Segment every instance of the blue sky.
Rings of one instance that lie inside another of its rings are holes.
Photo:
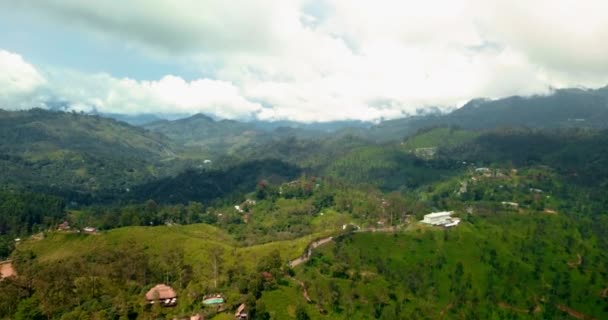
[[[119,113],[191,114],[201,112],[222,118],[315,121],[355,119],[372,120],[401,117],[428,107],[455,108],[476,97],[497,98],[512,95],[548,94],[551,88],[578,86],[593,88],[608,85],[608,45],[603,39],[608,39],[608,2],[601,0],[493,0],[414,1],[312,0],[253,0],[249,1],[189,0],[140,0],[122,1],[101,0],[90,3],[78,0],[18,1],[0,0],[0,89],[0,109],[19,109],[47,106],[61,100],[74,110]]]
[[[18,53],[35,65],[77,70],[88,73],[106,72],[116,77],[128,77],[140,80],[157,79],[167,74],[179,74],[183,77],[190,80],[200,76],[200,74],[170,60],[164,59],[155,59],[127,45],[120,39],[92,34],[77,26],[43,19],[33,14],[17,10],[10,11],[4,10],[0,12],[0,44],[2,49]]]

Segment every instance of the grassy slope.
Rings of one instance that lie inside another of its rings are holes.
[[[447,242],[443,230],[423,227],[397,235],[381,234],[359,234],[323,248],[306,266],[297,268],[296,277],[310,283],[309,293],[316,304],[306,305],[312,319],[373,319],[378,304],[383,318],[391,319],[399,303],[402,318],[418,317],[434,319],[442,317],[449,319],[464,319],[476,316],[483,319],[498,319],[503,317],[543,319],[559,303],[599,319],[608,316],[599,294],[606,282],[601,274],[604,266],[600,262],[604,254],[598,247],[595,237],[585,237],[577,230],[567,226],[569,220],[562,216],[509,214],[476,219],[474,224],[466,222],[447,232]],[[264,293],[263,300],[271,313],[277,318],[293,317],[296,306],[305,303],[300,290],[294,283],[274,291]],[[450,288],[454,281],[457,263],[462,263],[464,272],[461,282],[465,284],[470,277],[470,287],[466,288],[464,301],[458,302],[458,295]],[[331,307],[332,294],[328,284],[332,282],[340,289],[340,310]],[[344,264],[351,276],[346,279],[332,275],[338,264]],[[573,267],[567,264],[577,260],[577,254],[582,254],[585,268]],[[531,316],[522,310],[540,306],[540,311]],[[490,249],[496,249],[496,258],[493,266],[489,255]],[[541,271],[539,279],[533,276],[537,260]],[[329,311],[329,315],[320,315],[317,304]],[[571,252],[565,242],[569,237],[573,243]],[[446,258],[441,268],[436,266],[441,257]],[[543,229],[538,238],[529,234]],[[493,303],[487,293],[492,292],[496,297]],[[531,249],[533,240],[538,243],[537,249]],[[507,304],[520,311],[507,310]],[[598,277],[596,281],[591,280],[593,272]],[[489,287],[489,277],[493,277],[493,285]],[[556,276],[561,280],[556,284]]]
[[[229,235],[220,229],[209,225],[201,224],[180,226],[136,227],[126,227],[103,232],[98,235],[92,235],[52,232],[44,240],[38,241],[31,240],[19,246],[19,250],[32,250],[41,262],[61,260],[73,256],[102,249],[129,241],[133,241],[146,247],[150,254],[162,254],[165,246],[177,244],[184,249],[186,260],[194,265],[206,263],[212,248],[217,247],[224,249],[224,260],[228,266],[238,260],[244,262],[243,266],[250,268],[254,266],[258,258],[265,256],[275,249],[280,250],[283,260],[293,259],[302,254],[306,246],[314,239],[324,236],[331,231],[326,231],[313,234],[293,240],[279,241],[247,247],[242,247]]]
[[[407,150],[413,150],[417,148],[446,147],[452,147],[463,144],[472,140],[479,136],[479,132],[442,127],[423,132],[409,138],[403,143],[403,148]]]

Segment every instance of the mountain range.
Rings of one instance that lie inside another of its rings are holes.
[[[363,158],[376,159],[374,155],[391,153],[382,144],[399,142],[429,128],[448,127],[480,132],[498,128],[554,129],[569,128],[592,130],[608,128],[608,86],[597,90],[573,89],[556,90],[552,94],[527,97],[510,97],[496,100],[476,99],[447,114],[434,113],[381,122],[377,124],[358,121],[346,121],[308,124],[286,121],[279,122],[220,120],[201,114],[175,120],[158,120],[135,126],[124,122],[98,115],[36,109],[25,111],[0,111],[0,162],[4,168],[0,181],[8,185],[40,186],[87,192],[99,192],[103,190],[126,190],[141,184],[176,175],[188,168],[200,170],[224,170],[239,163],[261,159],[279,159],[315,172],[342,172],[339,166]]]

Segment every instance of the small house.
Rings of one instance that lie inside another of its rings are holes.
[[[64,221],[63,223],[59,224],[58,229],[60,231],[67,231],[71,229],[70,225],[68,221]]]
[[[84,233],[93,234],[97,233],[97,229],[93,227],[86,227],[83,229]]]
[[[246,199],[243,204],[244,205],[254,206],[256,205],[256,201],[251,199]]]
[[[519,204],[514,202],[510,202],[505,201],[501,202],[502,205],[508,207],[514,208],[518,208],[519,206]]]
[[[149,304],[153,304],[157,301],[163,306],[167,307],[170,306],[175,306],[177,303],[177,295],[174,289],[164,284],[158,284],[152,288],[146,293],[145,297]]]
[[[17,275],[11,261],[7,259],[7,261],[0,262],[0,280],[4,279],[5,278],[13,277]]]
[[[442,212],[438,212],[432,213],[425,215],[422,221],[424,223],[434,225],[439,225],[443,224],[450,218],[453,213],[453,211],[444,211]]]
[[[444,211],[442,212],[438,212],[432,213],[425,215],[423,220],[420,222],[427,224],[435,226],[439,226],[450,227],[458,225],[461,219],[450,217],[455,212],[451,211]]]
[[[241,304],[237,309],[235,313],[235,319],[237,320],[241,320],[248,319],[248,316],[246,310],[246,306],[245,304]]]

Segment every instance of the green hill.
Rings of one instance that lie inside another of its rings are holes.
[[[597,89],[564,89],[556,90],[549,94],[525,97],[515,96],[495,100],[483,99],[473,99],[462,107],[446,114],[419,115],[407,118],[384,121],[368,129],[361,129],[350,132],[377,141],[389,141],[400,140],[405,137],[413,135],[421,129],[440,126],[457,126],[464,129],[494,129],[504,127],[524,127],[537,129],[548,128],[584,128],[605,129],[608,125],[608,87]]]
[[[168,165],[159,161],[174,158],[172,143],[162,136],[118,121],[97,116],[32,109],[28,111],[9,112],[0,110],[0,163],[4,171],[0,175],[0,183],[8,185],[62,189],[75,189],[86,192],[109,188],[122,189],[139,182],[147,181],[154,177],[161,175]]]
[[[162,134],[187,147],[200,156],[213,157],[223,154],[236,152],[240,148],[253,144],[257,144],[269,140],[269,136],[267,132],[254,126],[252,124],[230,120],[223,120],[217,121],[207,116],[200,114],[190,117],[172,121],[165,120],[149,123],[144,126],[148,130]]]
[[[90,116],[81,114],[49,111],[38,109],[12,112],[0,110],[0,131],[1,139],[0,149],[4,154],[18,155],[31,160],[36,160],[46,157],[50,152],[59,156],[61,152],[71,152],[88,153],[96,156],[105,157],[111,156],[122,157],[144,158],[149,157],[161,159],[172,156],[171,142],[159,135],[115,120],[98,116]]]
[[[313,239],[322,235],[312,235],[289,241],[280,241],[248,247],[241,247],[228,235],[220,229],[207,225],[198,224],[185,226],[138,227],[121,228],[94,235],[55,232],[49,233],[44,240],[33,239],[20,244],[14,258],[20,277],[13,282],[0,281],[0,289],[8,294],[0,302],[0,311],[17,307],[17,317],[34,318],[45,314],[54,317],[63,315],[63,318],[94,317],[102,318],[124,316],[182,315],[196,312],[215,313],[215,308],[205,308],[201,302],[204,294],[223,292],[231,309],[248,298],[239,292],[241,284],[247,287],[250,275],[254,278],[260,274],[256,271],[275,253],[280,254],[279,265],[299,256]],[[144,304],[145,291],[157,283],[168,283],[176,289],[180,300],[178,307],[158,312]],[[30,288],[37,293],[20,303],[21,281],[33,281]]]
[[[404,149],[412,151],[422,148],[451,148],[468,142],[480,135],[480,132],[459,129],[451,127],[440,127],[438,128],[431,128],[418,132],[416,135],[406,138],[402,145]]]
[[[572,219],[559,215],[498,214],[494,216],[471,217],[456,228],[447,230],[419,226],[403,233],[391,234],[365,233],[348,236],[319,250],[308,264],[297,268],[295,277],[305,283],[312,302],[306,303],[299,285],[293,283],[263,294],[262,301],[272,317],[277,319],[294,318],[297,306],[304,306],[311,319],[506,319],[569,319],[562,310],[566,307],[592,318],[601,319],[608,317],[608,312],[602,292],[606,285],[605,263],[606,255],[597,238],[583,229],[572,228]]]

